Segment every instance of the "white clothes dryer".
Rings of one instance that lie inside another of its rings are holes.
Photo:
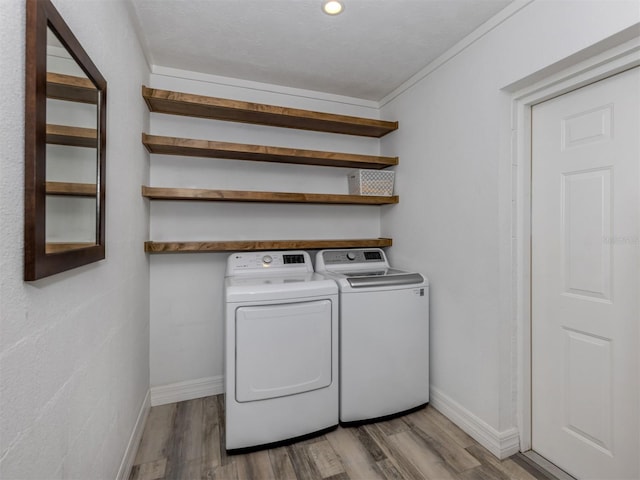
[[[313,272],[311,259],[305,251],[236,252],[228,257],[225,284],[225,386],[226,450],[234,450],[270,444],[326,430],[338,425],[338,289],[335,282]]]
[[[391,268],[383,251],[375,249],[325,250],[316,253],[316,271],[336,280],[340,289],[340,421],[344,423],[368,421],[400,413],[422,406],[429,402],[429,286],[427,278],[420,274]]]

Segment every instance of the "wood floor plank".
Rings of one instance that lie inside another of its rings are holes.
[[[339,458],[329,443],[326,439],[321,441],[313,443],[307,446],[307,448],[309,455],[313,460],[321,476],[325,479],[345,473],[344,468]]]
[[[371,424],[364,426],[366,430],[377,443],[386,456],[405,479],[412,480],[424,480],[424,476],[408,458],[403,453],[403,447],[395,442],[391,442],[392,436],[388,436],[384,434],[379,424]],[[433,461],[438,461],[433,452],[423,452]],[[405,434],[408,432],[401,432],[395,435]]]
[[[181,461],[178,468],[167,469],[167,471],[163,480],[197,480],[211,478],[216,467],[207,468],[203,463],[201,458],[197,459]]]
[[[387,457],[378,444],[371,436],[367,430],[364,426],[358,426],[360,427],[353,428],[352,431],[355,435],[357,439],[366,449],[376,463],[381,461],[387,459]]]
[[[128,480],[155,480],[162,479],[165,475],[167,459],[165,457],[152,462],[134,465]]]
[[[235,462],[229,462],[223,465],[219,465],[214,472],[211,480],[238,480],[237,466]]]
[[[211,462],[209,462],[203,457],[200,462],[200,477],[196,477],[205,480],[210,480],[215,478],[215,474],[217,470],[220,466]]]
[[[346,472],[351,480],[384,480],[384,476],[379,471],[375,462],[366,449],[358,440],[351,429],[340,427],[339,428],[325,435],[327,440],[339,457],[342,464]]]
[[[500,460],[479,444],[475,444],[466,448],[466,450],[483,464],[490,465],[503,472],[512,480],[538,480],[522,467],[511,459]]]
[[[221,416],[218,409],[218,403],[215,396],[202,398],[203,406],[202,412],[203,432],[203,447],[202,451],[203,459],[203,464],[208,468],[212,466],[217,467],[221,462],[221,453],[224,448],[221,444],[220,425]]]
[[[466,471],[460,474],[458,478],[461,480],[510,480],[508,476],[494,467],[490,465],[484,464],[480,466]]]
[[[532,464],[531,460],[527,459],[524,455],[515,455],[509,458],[511,460],[538,480],[555,480],[555,477],[545,471],[542,467]]]
[[[433,422],[438,425],[460,445],[464,448],[473,445],[477,443],[474,439],[467,434],[436,409],[430,405],[424,410],[420,412],[426,416]]]
[[[307,480],[322,480],[322,476],[319,471],[314,461],[311,457],[307,448],[309,444],[303,444],[293,444],[286,447],[293,467],[298,477]]]
[[[268,452],[263,450],[246,454],[238,455],[234,458],[237,465],[238,480],[275,480],[277,479],[272,468]]]
[[[389,443],[395,445],[394,458],[404,458],[410,462],[420,473],[422,479],[441,480],[456,480],[457,476],[455,471],[449,466],[442,462],[439,458],[421,438],[411,431],[405,431],[389,436]]]
[[[148,463],[161,459],[165,456],[164,449],[172,434],[172,428],[177,407],[176,403],[152,407],[147,420],[134,462],[134,466]]]
[[[378,422],[378,425],[382,431],[386,435],[392,435],[399,432],[408,431],[410,428],[402,417],[397,417],[386,421]]]
[[[220,447],[219,454],[219,465],[225,465],[229,462],[229,458],[226,452],[225,441],[226,436],[225,415],[225,398],[224,394],[220,394],[215,396],[216,401],[217,405],[219,430],[220,439],[219,443]]]
[[[515,480],[543,480],[539,477],[535,477],[532,475],[525,469],[512,459],[508,458],[500,462],[503,471],[508,475],[510,479]],[[500,461],[496,458],[491,455],[495,461]]]
[[[203,443],[205,436],[205,425],[203,424],[204,414],[204,398],[199,398],[184,402],[186,407],[182,410],[178,408],[176,416],[177,421],[181,414],[183,417],[180,423],[183,429],[182,437],[183,441],[181,454],[184,459],[188,461],[200,459],[203,455]]]
[[[394,465],[388,458],[384,458],[384,459],[377,462],[377,465],[386,480],[403,480],[403,476],[401,474]]]
[[[204,439],[202,422],[203,412],[202,414],[203,402],[201,398],[178,403],[173,428],[172,441],[168,443],[165,451],[168,462],[167,467],[166,477],[170,479],[175,479],[188,478],[193,475],[194,464],[193,460],[200,460],[202,456],[203,440]]]
[[[466,450],[455,442],[445,431],[420,412],[416,412],[405,417],[405,422],[412,427],[412,431],[428,444],[431,449],[438,454],[443,462],[449,465],[458,473],[480,466],[481,462]]]
[[[277,479],[282,480],[305,480],[297,477],[287,450],[285,447],[274,448],[269,450],[269,455],[273,471]]]
[[[347,473],[346,472],[343,472],[339,473],[330,477],[328,477],[324,480],[351,480]]]

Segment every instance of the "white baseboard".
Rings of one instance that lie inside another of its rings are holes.
[[[504,459],[518,452],[519,450],[519,431],[515,428],[510,428],[501,432],[495,429],[482,420],[455,401],[432,386],[430,388],[430,405],[439,411],[499,459]]]
[[[147,418],[150,410],[150,391],[148,390],[142,403],[132,432],[120,465],[116,479],[119,480],[125,480],[129,478],[130,472],[134,462],[138,446],[142,437]]]
[[[199,398],[224,393],[224,376],[208,377],[153,387],[150,389],[151,395],[151,405],[154,406]]]

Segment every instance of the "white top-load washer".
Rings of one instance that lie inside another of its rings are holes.
[[[340,421],[345,423],[367,421],[396,414],[422,406],[429,402],[429,303],[428,280],[421,274],[391,268],[382,249],[323,250],[316,254],[316,271],[336,280],[340,289]]]
[[[313,272],[311,259],[305,251],[236,252],[228,257],[225,284],[226,319],[225,324],[225,373],[226,449],[233,450],[269,444],[325,430],[338,425],[338,289],[335,282]]]

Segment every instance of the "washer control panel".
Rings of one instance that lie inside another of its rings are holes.
[[[327,250],[322,252],[322,258],[324,265],[329,266],[333,265],[356,264],[364,264],[381,263],[385,265],[388,265],[386,257],[384,253],[381,249],[351,249],[349,250]]]
[[[272,274],[277,271],[283,273],[313,272],[313,268],[311,260],[307,252],[301,251],[271,251],[269,252],[242,252],[234,253],[228,257],[226,276],[253,274],[262,272]]]

